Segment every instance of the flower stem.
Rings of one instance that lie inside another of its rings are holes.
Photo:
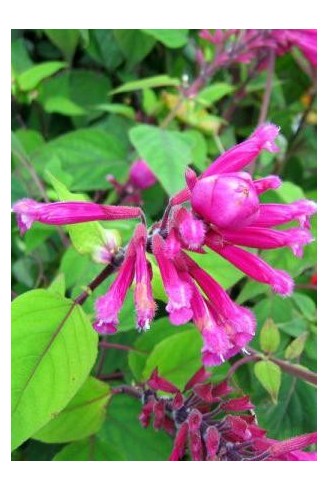
[[[77,304],[82,305],[87,299],[94,290],[108,277],[113,273],[115,272],[118,266],[116,263],[115,265],[111,263],[106,266],[96,278],[88,284],[85,291],[80,294],[76,299],[75,297],[74,303]]]

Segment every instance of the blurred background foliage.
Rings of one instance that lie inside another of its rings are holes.
[[[223,151],[248,136],[256,127],[266,82],[266,71],[262,71],[247,84],[245,93],[227,121],[223,116],[235,101],[234,96],[248,74],[248,66],[240,65],[218,71],[194,98],[181,101],[181,88],[197,76],[196,50],[200,45],[210,59],[212,47],[199,37],[196,30],[30,29],[12,31],[12,201],[27,197],[39,200],[83,199],[114,204],[119,198],[105,177],[111,173],[121,183],[126,182],[131,164],[136,158],[145,158],[159,182],[142,193],[143,207],[150,223],[160,218],[169,196],[183,187],[185,165],[192,165],[198,173]],[[28,394],[22,412],[27,421],[24,428],[17,425],[17,442],[12,458],[19,460],[166,460],[173,444],[167,435],[138,425],[139,402],[126,396],[110,397],[110,385],[144,381],[157,365],[164,376],[181,387],[200,366],[200,334],[191,324],[176,328],[169,324],[164,307],[165,296],[155,269],[154,286],[159,304],[158,314],[150,331],[141,335],[135,331],[132,294],[123,308],[119,333],[107,340],[120,348],[100,348],[96,360],[97,340],[90,337],[95,352],[90,351],[85,372],[81,372],[78,384],[65,394],[57,414],[34,414],[34,404],[40,402]],[[252,347],[280,358],[290,360],[306,369],[316,371],[316,244],[306,247],[303,259],[296,259],[287,248],[262,253],[274,267],[287,270],[296,280],[295,294],[287,300],[274,296],[267,286],[249,280],[213,253],[197,258],[239,303],[252,308],[258,320],[258,332]],[[13,219],[12,244],[12,296],[27,313],[18,330],[17,343],[38,321],[28,308],[30,303],[48,306],[56,298],[65,309],[64,296],[75,298],[104,267],[91,261],[90,254],[104,228],[115,229],[123,244],[128,241],[135,224],[128,222],[80,226],[76,232],[37,224],[22,237]],[[301,198],[316,199],[316,106],[314,82],[300,66],[298,53],[290,52],[276,60],[268,119],[281,127],[278,144],[282,150],[277,154],[263,154],[256,166],[256,176],[278,173],[284,180],[283,187],[263,195],[263,202],[289,202]],[[276,374],[250,364],[241,367],[233,378],[234,385],[252,398],[259,421],[274,439],[316,430],[316,395],[314,386],[282,371]],[[81,313],[87,329],[92,319],[94,299],[106,291],[111,277],[86,302]],[[51,393],[51,379],[46,366],[35,386]],[[213,379],[224,379],[231,365],[227,362],[213,370]],[[66,348],[75,349],[82,336],[77,329],[76,340],[65,341]],[[40,353],[44,347],[34,339],[29,348]],[[13,342],[13,362],[21,353]],[[314,235],[317,222],[313,219]]]

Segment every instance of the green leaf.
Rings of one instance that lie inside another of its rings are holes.
[[[103,111],[99,108],[100,104],[107,102],[108,98],[107,94],[111,86],[109,80],[104,74],[95,72],[90,70],[70,70],[60,74],[54,78],[44,81],[40,87],[39,91],[38,100],[43,106],[45,111],[49,113],[57,113],[69,116],[93,115],[94,118]]]
[[[295,436],[296,434],[300,434],[312,432],[316,430],[316,390],[313,386],[284,373],[282,379],[281,387],[277,404],[270,403],[267,399],[260,399],[258,395],[254,400],[256,407],[256,413],[261,427],[265,427],[268,432],[268,437],[279,439],[283,439]]]
[[[38,64],[29,68],[23,72],[17,77],[17,81],[19,86],[22,91],[30,91],[34,89],[38,86],[41,81],[59,71],[67,66],[66,62],[53,61]]]
[[[57,453],[53,459],[53,461],[119,461],[124,460],[123,456],[105,440],[101,440],[96,436],[92,436],[85,440],[74,442],[65,446],[61,451]]]
[[[314,322],[316,319],[316,305],[312,298],[304,294],[296,293],[294,293],[292,299],[298,308],[302,313],[309,321]]]
[[[104,229],[98,222],[87,222],[89,223],[84,223],[65,226],[69,233],[73,245],[80,254],[89,254],[94,258],[98,249],[105,247],[107,242],[105,234],[110,232]],[[47,174],[53,186],[57,193],[58,197],[61,201],[87,201],[79,194],[71,193],[66,187],[66,186],[49,173]]]
[[[299,310],[295,308],[294,304],[291,298],[280,298],[282,297],[272,295],[271,297],[264,299],[257,303],[254,308],[254,312],[257,318],[257,322],[259,326],[263,325],[267,318],[272,318],[280,330],[295,338],[306,330],[307,330],[307,322],[302,314],[300,314]]]
[[[65,296],[66,287],[65,280],[65,276],[63,273],[59,273],[52,282],[48,288],[48,289],[51,293],[56,294],[63,297]]]
[[[19,38],[11,43],[11,62],[13,71],[16,76],[23,72],[32,67],[33,63],[29,56],[26,43],[23,38]]]
[[[170,48],[179,48],[185,45],[188,41],[188,37],[189,29],[143,29],[142,31],[152,36],[157,40],[161,42],[166,46]]]
[[[279,330],[277,326],[272,319],[273,318],[268,318],[265,322],[260,332],[260,342],[261,348],[264,352],[271,353],[276,352],[279,346],[280,342],[280,335]]]
[[[145,79],[140,79],[128,82],[122,85],[111,92],[111,94],[115,94],[127,92],[135,91],[152,88],[166,86],[179,86],[180,82],[178,78],[173,78],[167,75],[156,75],[156,76],[144,78]]]
[[[156,432],[152,427],[143,428],[138,419],[142,406],[140,401],[125,395],[120,395],[112,398],[109,405],[107,417],[105,422],[97,435],[100,440],[104,441],[121,454],[125,461],[163,461],[167,460],[172,450],[172,439],[163,431]]]
[[[16,448],[53,418],[59,412],[65,407],[83,383],[91,370],[97,354],[97,336],[81,307],[70,300],[58,296],[46,290],[34,290],[17,297],[12,304],[12,449]]]
[[[267,360],[257,361],[254,367],[254,372],[256,377],[263,387],[267,390],[270,395],[272,399],[273,403],[277,404],[278,397],[281,381],[281,368],[271,361]]]
[[[114,29],[114,35],[119,46],[122,52],[125,56],[127,60],[128,66],[130,68],[144,59],[149,53],[155,45],[155,40],[150,36],[136,29]]]
[[[245,284],[237,298],[237,302],[241,304],[242,304],[251,299],[257,296],[268,292],[270,287],[266,284],[255,282],[251,280],[249,280]]]
[[[106,174],[113,174],[118,178],[124,176],[127,170],[126,151],[127,149],[123,141],[115,136],[100,129],[82,129],[70,132],[52,140],[34,152],[31,158],[37,170],[42,174],[45,165],[55,158],[59,160],[65,171],[73,176],[72,190],[84,191],[86,190],[103,189],[106,184]]]
[[[285,351],[285,357],[287,360],[291,360],[299,357],[302,353],[305,347],[305,344],[308,337],[308,334],[309,333],[305,332],[299,336],[290,343]]]
[[[277,189],[274,191],[279,197],[283,202],[290,203],[297,200],[302,199],[306,198],[305,197],[303,190],[298,186],[291,182],[285,181],[284,181],[282,185]]]
[[[33,438],[47,443],[60,443],[69,442],[82,439],[95,433],[99,430],[105,418],[105,408],[108,402],[110,394],[109,387],[106,383],[100,381],[93,377],[89,377],[66,407],[58,414],[56,414],[52,420],[33,436]]]
[[[187,165],[192,162],[192,157],[190,147],[184,140],[180,133],[176,131],[170,131],[147,125],[139,125],[129,131],[130,140],[137,150],[141,158],[145,159],[154,172],[166,191],[171,195],[185,187],[184,174]]]
[[[200,171],[204,171],[207,166],[206,164],[207,154],[207,146],[205,138],[201,132],[193,129],[191,129],[182,133],[182,136],[185,140],[190,146],[191,151],[192,155],[192,162]]]
[[[173,335],[176,335],[176,329],[169,321],[168,317],[164,317],[153,322],[151,329],[145,332],[140,336],[138,338],[134,344],[134,349],[129,352],[128,360],[130,368],[134,376],[137,381],[146,381],[146,378],[142,377],[148,357],[156,346],[158,344],[163,340]],[[196,328],[190,324],[179,326],[179,333]]]
[[[211,106],[213,103],[217,102],[225,96],[230,94],[234,91],[234,87],[227,83],[222,82],[218,82],[206,87],[199,92],[197,96],[197,100],[203,105],[207,107]]]
[[[143,379],[148,379],[155,368],[158,368],[160,375],[175,384],[178,388],[182,389],[186,383],[201,366],[201,353],[202,341],[200,333],[195,327],[193,330],[175,334],[163,340],[156,345],[147,359],[143,374]]]
[[[80,34],[78,29],[45,29],[45,33],[51,41],[64,55],[65,59],[70,62],[72,59],[76,49],[79,42]]]
[[[99,109],[100,111],[107,112],[124,116],[130,119],[134,120],[136,115],[135,111],[132,107],[122,104],[100,104],[95,106],[95,109]]]
[[[89,43],[87,47],[87,53],[103,67],[103,66],[111,71],[116,69],[118,65],[122,62],[124,58],[116,40],[112,29],[89,29]]]

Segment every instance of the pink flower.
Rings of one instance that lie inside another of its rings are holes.
[[[191,319],[193,314],[190,303],[192,292],[189,284],[180,279],[177,269],[174,264],[170,259],[166,257],[165,250],[165,243],[163,239],[159,234],[155,234],[152,240],[152,247],[153,253],[158,263],[163,282],[164,288],[169,299],[166,309],[168,311],[170,320],[173,324],[178,325],[186,323]]]
[[[146,189],[154,185],[157,181],[156,177],[149,167],[147,163],[143,160],[137,160],[133,162],[129,172],[129,182],[135,187],[142,190]]]
[[[270,123],[264,123],[255,130],[250,137],[243,142],[236,145],[219,156],[202,174],[202,178],[214,175],[225,173],[238,172],[251,163],[258,157],[262,150],[266,150],[270,152],[278,152],[279,149],[274,142],[279,132],[279,128],[275,125]]]
[[[301,226],[308,228],[310,227],[309,217],[316,213],[316,204],[312,201],[303,199],[289,204],[262,204],[260,207],[259,213],[253,224],[255,226],[271,227],[287,223],[293,220],[298,220]]]
[[[274,269],[261,258],[247,251],[235,246],[229,245],[219,248],[210,240],[206,243],[224,258],[233,264],[247,275],[259,282],[262,282],[268,284],[272,287],[273,291],[283,296],[288,296],[292,294],[294,283],[292,278],[284,271]]]
[[[32,225],[35,221],[50,225],[68,225],[78,223],[103,220],[108,221],[124,219],[138,218],[141,214],[141,210],[136,207],[102,205],[94,203],[73,201],[71,202],[39,203],[31,199],[22,199],[14,204],[13,210],[17,215],[17,220],[21,233],[25,233]]]
[[[137,225],[133,240],[136,253],[135,274],[136,284],[134,294],[134,299],[137,316],[137,328],[141,330],[146,330],[150,328],[150,322],[154,319],[156,308],[152,293],[151,280],[151,267],[146,258],[146,253],[147,231],[144,224]]]
[[[175,226],[178,230],[182,241],[185,247],[192,250],[196,250],[200,248],[203,244],[205,239],[205,227],[203,221],[196,218],[191,212],[184,208],[180,208],[175,214],[172,220]]]
[[[98,332],[105,335],[115,333],[119,322],[118,317],[118,313],[122,307],[129,288],[131,286],[134,276],[135,270],[136,254],[133,242],[130,242],[124,260],[114,281],[106,294],[98,298],[96,302],[96,320],[93,325]]]
[[[256,219],[260,205],[256,191],[249,176],[243,173],[229,174],[218,175],[202,178],[197,182],[192,191],[191,196],[191,204],[194,211],[208,222],[220,228],[240,228],[250,224]]]

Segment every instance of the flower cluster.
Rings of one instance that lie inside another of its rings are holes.
[[[236,398],[226,398],[233,391],[226,380],[216,385],[206,381],[210,375],[202,368],[188,382],[182,391],[170,382],[159,375],[156,369],[152,374],[141,396],[143,407],[139,420],[144,427],[148,426],[153,418],[153,427],[157,430],[162,429],[175,438],[173,450],[169,458],[173,462],[183,459],[188,453],[193,461],[260,461],[264,460],[305,461],[316,460],[316,452],[305,452],[300,450],[316,442],[316,433],[305,434],[283,441],[278,441],[267,438],[265,430],[258,425],[254,411],[254,407],[247,396]],[[157,392],[163,392],[170,395],[161,395]]]
[[[317,31],[314,29],[295,29],[283,30],[279,29],[265,30],[257,30],[253,29],[239,30],[234,29],[232,30],[216,30],[214,31],[204,30],[200,32],[200,36],[216,46],[215,63],[216,67],[220,67],[236,63],[249,63],[255,60],[259,60],[262,68],[266,66],[269,52],[273,51],[277,56],[281,56],[295,47],[299,49],[307,60],[315,67],[317,64]],[[201,65],[204,61],[202,53],[198,51],[198,60]]]
[[[230,149],[214,161],[199,177],[189,168],[186,173],[186,188],[172,197],[162,219],[147,230],[141,208],[136,207],[100,205],[92,203],[68,202],[41,204],[26,198],[13,205],[18,217],[18,225],[23,233],[36,221],[56,225],[77,223],[85,221],[142,218],[144,222],[137,225],[131,241],[120,253],[124,255],[124,260],[108,292],[97,300],[94,328],[101,334],[115,333],[119,322],[118,315],[130,287],[135,280],[134,297],[138,330],[148,329],[155,315],[156,307],[152,292],[152,267],[147,256],[152,254],[158,265],[168,300],[166,308],[171,323],[178,325],[193,321],[201,333],[203,341],[202,356],[204,365],[217,365],[234,355],[246,346],[255,333],[255,319],[251,311],[234,303],[224,289],[189,256],[188,251],[204,254],[207,247],[231,263],[247,275],[257,281],[270,285],[273,291],[283,296],[291,295],[293,288],[293,279],[284,271],[274,269],[257,255],[242,248],[269,249],[289,247],[296,256],[301,256],[304,246],[313,240],[309,229],[309,217],[316,212],[316,205],[312,201],[300,200],[290,204],[261,204],[260,197],[262,193],[280,186],[280,179],[274,175],[255,180],[244,169],[264,150],[271,152],[278,151],[275,141],[279,130],[274,124],[266,123],[257,128],[248,139]],[[281,230],[275,227],[298,219],[299,226]]]

